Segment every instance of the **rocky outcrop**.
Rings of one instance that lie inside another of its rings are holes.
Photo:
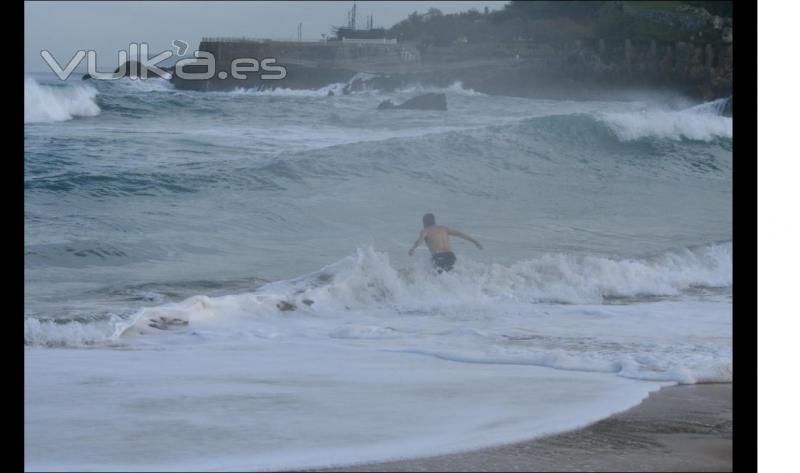
[[[391,100],[385,100],[378,105],[378,110],[395,109],[418,110],[426,110],[447,111],[447,106],[446,97],[444,93],[427,93],[412,98],[399,105],[395,105]]]

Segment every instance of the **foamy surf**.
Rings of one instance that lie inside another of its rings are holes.
[[[193,343],[198,335],[215,340],[235,340],[241,337],[351,339],[396,341],[394,348],[456,361],[537,365],[560,369],[607,372],[638,379],[689,383],[732,380],[730,345],[726,340],[730,303],[726,299],[731,283],[731,243],[724,243],[672,251],[645,258],[631,259],[551,254],[507,266],[464,261],[451,273],[438,275],[424,264],[395,269],[386,254],[369,247],[358,249],[354,255],[300,278],[267,284],[255,292],[215,297],[197,296],[178,302],[143,308],[129,316],[82,324],[66,324],[26,319],[25,340],[30,345],[63,346],[158,344],[167,334],[171,343],[181,339]],[[709,319],[723,337],[721,343],[704,346],[685,342],[681,336],[704,336]],[[423,317],[410,326],[409,318]],[[640,324],[642,329],[631,330],[630,325]],[[662,338],[650,336],[650,332],[662,333]],[[532,331],[519,328],[533,324]],[[507,346],[510,341],[525,342]]]
[[[341,91],[346,84],[344,83],[335,83],[316,89],[292,89],[279,87],[271,88],[248,88],[240,87],[228,92],[215,92],[221,94],[248,95],[260,95],[280,97],[324,97],[331,93],[335,95],[341,95]]]
[[[61,86],[41,85],[33,78],[26,77],[24,87],[24,123],[42,123],[66,121],[78,117],[89,117],[99,115],[100,109],[95,100],[98,91],[91,86],[70,84]]]

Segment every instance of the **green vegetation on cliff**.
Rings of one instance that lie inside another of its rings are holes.
[[[511,1],[501,10],[492,12],[473,9],[467,12],[443,15],[437,8],[424,13],[415,12],[389,29],[389,35],[403,41],[412,41],[424,44],[444,45],[456,43],[511,42],[515,41],[552,42],[598,39],[617,39],[702,42],[718,43],[731,40],[730,18],[732,14],[731,1]]]

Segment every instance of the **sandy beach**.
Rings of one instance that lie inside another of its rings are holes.
[[[471,472],[522,471],[732,471],[732,384],[702,384],[667,387],[653,394],[639,405],[581,429],[510,445],[461,453],[422,458],[336,468],[316,471],[467,471]]]

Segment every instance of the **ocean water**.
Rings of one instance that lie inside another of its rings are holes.
[[[447,88],[448,112],[377,111],[377,104],[388,98],[397,102],[433,88],[415,87],[389,93],[374,90],[342,96],[342,83],[321,89],[205,93],[174,90],[166,81],[60,82],[51,76],[32,74],[25,77],[25,465],[29,470],[219,470],[308,468],[451,452],[506,443],[582,426],[634,405],[664,385],[732,381],[731,326],[732,251],[731,226],[732,119],[718,115],[718,105],[648,101],[574,102],[487,96],[454,84]],[[484,245],[483,252],[461,239],[451,242],[459,261],[452,273],[436,274],[424,247],[408,257],[425,212],[434,212],[438,222],[470,233]]]

